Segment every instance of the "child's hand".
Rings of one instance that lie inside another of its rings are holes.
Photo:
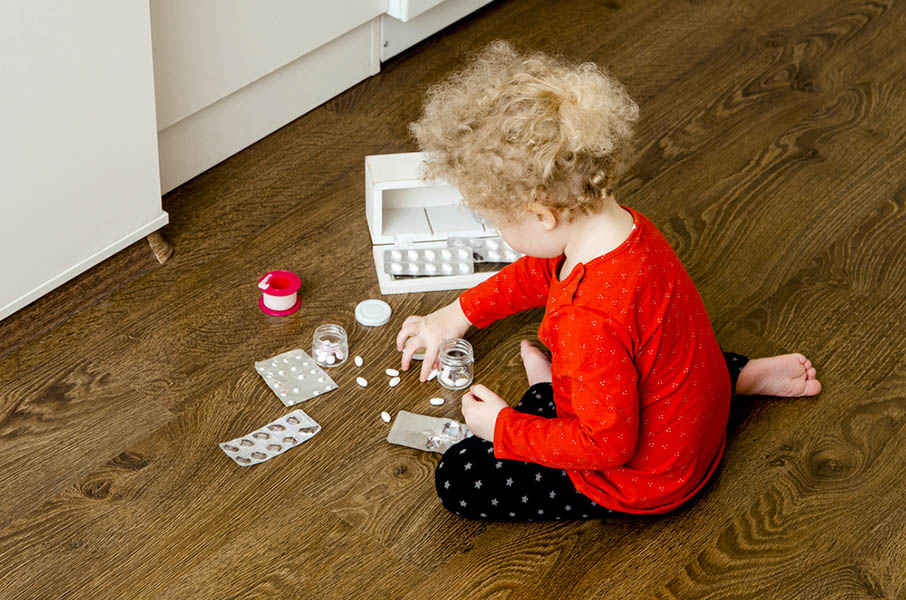
[[[462,412],[466,422],[473,434],[488,441],[493,442],[493,436],[498,413],[509,405],[496,394],[483,385],[478,384],[470,387],[470,391],[462,397]]]
[[[403,371],[407,371],[414,353],[420,348],[425,348],[425,353],[419,379],[424,383],[434,366],[438,356],[440,347],[446,339],[459,338],[465,334],[471,324],[463,312],[458,299],[451,304],[424,317],[414,315],[409,317],[404,321],[396,340],[397,344],[397,349],[403,353],[401,365]]]

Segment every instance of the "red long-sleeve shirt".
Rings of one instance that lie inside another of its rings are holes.
[[[479,327],[525,309],[546,306],[538,337],[552,352],[552,386],[557,418],[542,418],[506,408],[499,413],[494,432],[494,454],[497,458],[523,460],[566,470],[577,489],[603,507],[630,513],[663,513],[672,510],[694,495],[713,473],[723,453],[731,392],[729,374],[699,293],[667,239],[647,217],[625,205],[634,217],[634,228],[628,238],[615,249],[573,269],[562,281],[557,277],[565,256],[549,259],[524,257],[460,296],[460,303],[469,321]]]

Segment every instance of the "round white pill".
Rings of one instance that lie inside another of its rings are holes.
[[[441,267],[444,272],[447,273],[452,273],[454,269],[453,265],[449,263],[443,263]]]
[[[433,264],[429,263],[424,265],[425,272],[428,273],[435,273],[437,270],[437,266]]]
[[[419,254],[417,250],[407,250],[407,255],[410,260],[417,260],[419,256]]]
[[[425,249],[423,253],[425,258],[430,260],[434,260],[436,257],[436,252],[433,250],[429,249]]]
[[[364,378],[360,376],[356,378],[356,382],[359,386],[364,387],[368,386],[368,381]]]
[[[394,260],[398,260],[402,258],[402,254],[401,251],[397,250],[391,250],[391,256]]]
[[[385,372],[388,376],[395,377],[399,376],[400,372],[395,369],[389,368],[385,370]]]
[[[390,387],[394,387],[400,383],[401,379],[400,377],[392,377],[394,378],[390,379],[388,383]]]
[[[457,387],[461,387],[465,386],[469,384],[469,379],[464,377],[457,379],[453,384]]]
[[[345,352],[341,349],[338,349],[334,351],[335,357],[336,355],[337,360],[343,360],[346,356]]]
[[[432,370],[429,374],[426,381],[430,381],[437,377],[438,373],[438,371],[436,370]]]
[[[391,416],[388,412],[384,411],[382,411],[380,415],[381,419],[386,423],[389,423],[391,420]]]
[[[444,259],[448,260],[452,258],[453,254],[450,250],[445,248],[441,250],[441,255]]]
[[[457,252],[458,256],[462,259],[466,259],[468,258],[470,254],[469,250],[468,250],[464,248],[461,248],[457,250]]]
[[[419,270],[419,266],[417,263],[411,262],[413,263],[409,263],[408,268],[409,272],[413,273],[417,273]]]
[[[403,265],[401,263],[397,262],[393,262],[390,267],[392,272],[396,273],[400,273],[403,269]]]
[[[429,401],[431,405],[438,406],[443,405],[445,401],[445,399],[440,397],[434,397],[436,398],[431,398]]]
[[[362,367],[363,365],[363,359],[362,357],[358,355],[354,357],[354,362],[357,367]]]
[[[326,356],[325,362],[328,364],[333,364],[337,361],[336,357],[332,354]]]
[[[465,274],[469,273],[470,269],[468,264],[463,262],[458,264],[458,268],[461,273]]]

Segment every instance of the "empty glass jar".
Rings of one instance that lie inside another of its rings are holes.
[[[312,356],[320,367],[332,367],[337,366],[345,362],[348,356],[348,345],[346,332],[340,325],[332,324],[325,324],[317,327],[313,335]]]
[[[474,359],[472,345],[467,341],[460,338],[454,338],[445,341],[440,349],[438,360],[440,369],[438,379],[442,386],[451,390],[461,390],[471,385],[473,378],[473,369]]]

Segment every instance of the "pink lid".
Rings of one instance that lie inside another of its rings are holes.
[[[267,273],[259,279],[258,284],[259,289],[264,293],[273,296],[287,296],[296,293],[301,287],[301,281],[298,275],[292,272],[283,270],[275,270]]]

